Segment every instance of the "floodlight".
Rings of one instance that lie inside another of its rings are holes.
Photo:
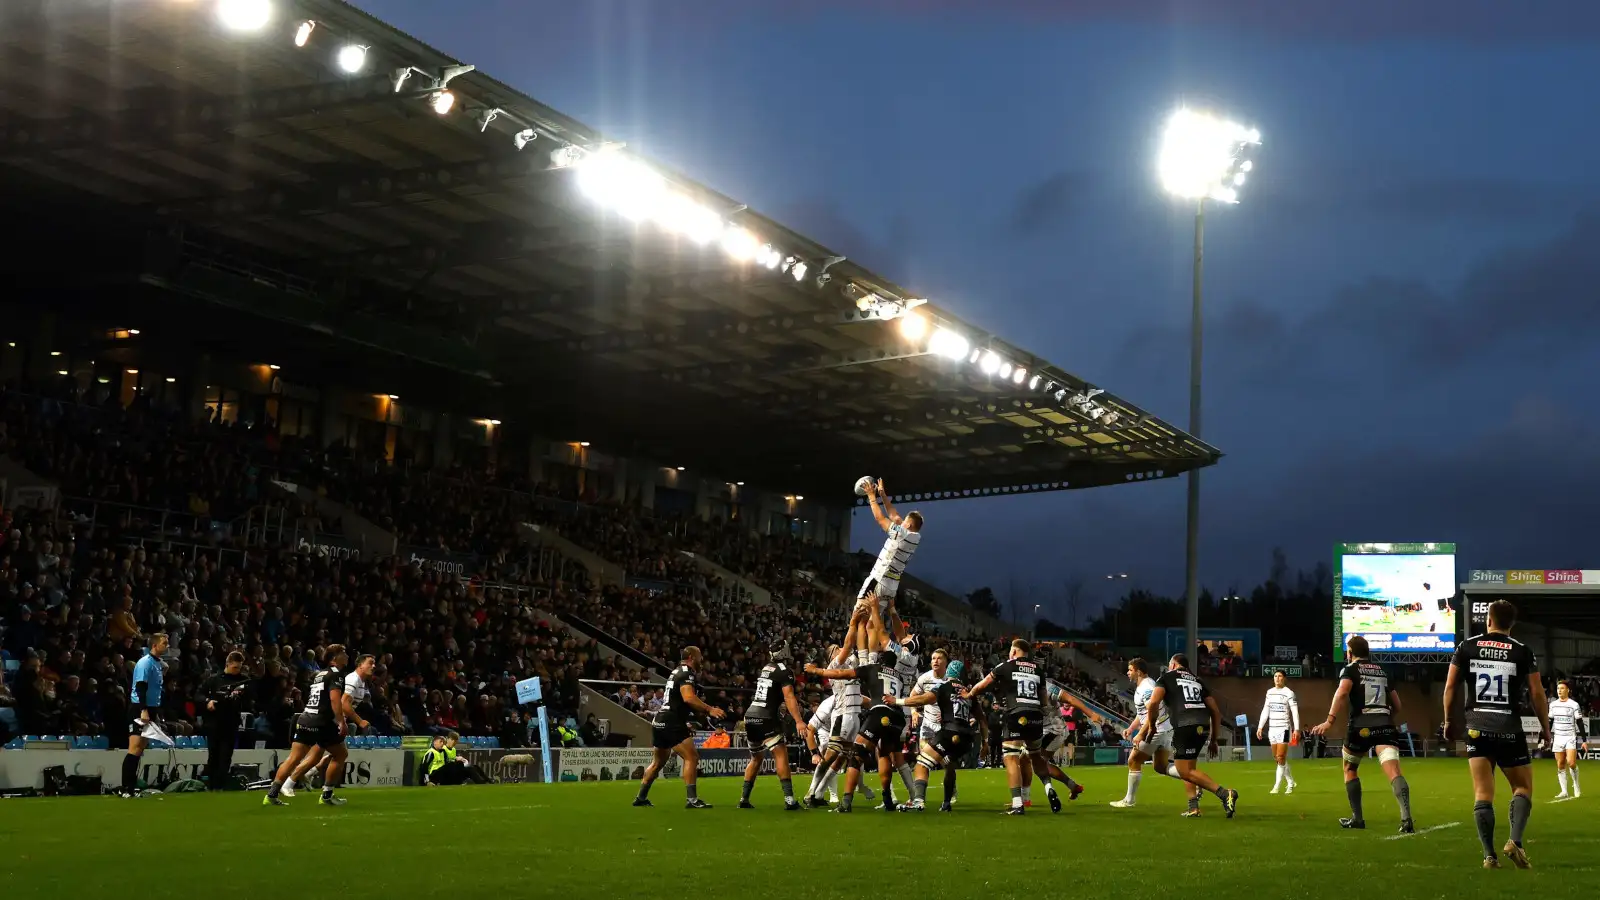
[[[986,375],[992,375],[996,373],[1001,365],[1001,361],[1000,357],[992,351],[985,351],[980,360],[979,366],[981,371]]]
[[[635,221],[642,220],[661,213],[669,199],[666,181],[657,173],[617,150],[588,155],[577,169],[579,190],[593,201]]]
[[[808,270],[807,264],[803,261],[796,261],[791,270],[791,274],[797,282],[803,281]]]
[[[294,38],[295,47],[305,47],[313,33],[316,27],[316,23],[311,20],[305,20],[297,28]]]
[[[721,217],[713,210],[681,193],[671,191],[658,205],[655,217],[657,222],[668,230],[682,235],[699,245],[704,246],[726,231]]]
[[[1036,375],[1029,381],[1029,388],[1032,390],[1037,390],[1041,380],[1040,376]]]
[[[1259,132],[1211,114],[1181,107],[1167,122],[1158,164],[1162,185],[1175,196],[1199,200],[1208,198],[1230,203],[1237,201],[1237,194],[1224,187],[1241,171],[1246,171],[1244,155],[1252,145],[1259,143]]]
[[[1027,376],[1027,371],[1025,368],[1018,366],[1013,373],[1013,384],[1021,385],[1025,380]],[[1034,381],[1037,381],[1036,376]]]
[[[587,441],[580,441],[579,444],[580,447],[586,448],[591,446],[591,442]]]
[[[969,343],[962,335],[944,328],[936,328],[929,340],[929,352],[957,361],[966,357],[969,349]]]
[[[219,0],[217,7],[217,14],[221,23],[230,30],[241,32],[258,32],[270,22],[273,11],[271,0]]]
[[[336,60],[341,70],[349,74],[359,73],[365,66],[368,48],[362,45],[351,44],[343,47],[337,55]]]
[[[436,114],[443,116],[449,114],[455,103],[455,95],[450,90],[441,90],[434,93],[431,98],[431,107]]]
[[[1003,379],[1011,377],[1012,371],[1012,365],[1008,362],[1003,362],[999,367],[999,376]]]
[[[582,149],[574,145],[566,145],[551,152],[550,156],[552,168],[566,168],[574,166],[584,158],[584,153]]]
[[[765,244],[757,254],[757,262],[769,269],[769,270],[778,268],[783,258],[781,253],[770,244]]]
[[[489,419],[488,424],[492,426],[498,426],[502,424],[501,420],[497,419]]]
[[[513,142],[517,150],[523,150],[530,143],[537,139],[537,132],[531,128],[520,130],[513,138]]]
[[[974,348],[968,360],[969,363],[976,364],[982,356],[983,351],[979,348]]]
[[[743,227],[729,225],[723,233],[722,247],[729,257],[736,261],[742,262],[751,260],[755,255],[760,245],[754,235]]]
[[[918,341],[927,333],[929,326],[927,318],[919,313],[910,313],[900,317],[900,331],[903,337],[910,341]]]

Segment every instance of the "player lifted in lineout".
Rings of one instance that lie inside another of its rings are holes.
[[[1557,683],[1557,699],[1549,703],[1549,710],[1551,730],[1551,748],[1557,762],[1557,775],[1559,790],[1556,800],[1582,797],[1578,774],[1578,761],[1581,755],[1588,752],[1588,736],[1581,705],[1571,698],[1570,684],[1563,679]],[[1570,780],[1570,794],[1568,786]]]
[[[1533,772],[1523,721],[1526,710],[1521,698],[1525,684],[1542,740],[1548,738],[1548,707],[1543,685],[1532,650],[1509,635],[1517,619],[1517,608],[1506,600],[1496,600],[1487,607],[1486,633],[1459,642],[1449,668],[1443,694],[1444,721],[1447,739],[1455,739],[1456,726],[1452,719],[1456,698],[1465,686],[1463,713],[1469,765],[1475,796],[1474,819],[1484,854],[1484,868],[1501,868],[1495,849],[1494,768],[1500,768],[1513,791],[1510,806],[1510,838],[1501,851],[1520,869],[1531,868],[1523,846],[1524,833],[1532,808]]]
[[[1409,834],[1415,831],[1411,810],[1409,785],[1401,771],[1396,721],[1402,713],[1398,694],[1390,685],[1386,669],[1370,660],[1370,649],[1365,636],[1353,635],[1346,641],[1350,661],[1343,670],[1326,721],[1311,729],[1319,736],[1327,733],[1345,707],[1349,708],[1346,737],[1341,751],[1347,796],[1352,816],[1338,820],[1342,828],[1365,829],[1359,767],[1368,751],[1375,752],[1400,809],[1400,834]]]
[[[1273,676],[1273,687],[1268,690],[1262,711],[1258,721],[1257,739],[1269,741],[1276,763],[1276,775],[1271,794],[1278,794],[1281,787],[1285,793],[1292,793],[1297,785],[1290,772],[1288,757],[1292,736],[1300,732],[1300,716],[1297,699],[1293,690],[1287,686],[1287,678],[1283,670],[1277,670]]]
[[[902,517],[888,500],[881,478],[875,482],[865,479],[857,486],[863,490],[869,502],[874,518],[887,534],[882,550],[858,593],[858,600],[876,594],[881,614],[891,606],[905,571],[921,540],[922,516],[918,511],[910,511]]]

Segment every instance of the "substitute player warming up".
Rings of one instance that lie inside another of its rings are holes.
[[[1582,797],[1578,774],[1578,761],[1582,753],[1587,753],[1587,731],[1581,705],[1571,698],[1569,682],[1562,680],[1557,683],[1557,699],[1549,703],[1551,747],[1557,762],[1557,775],[1559,790],[1556,800]],[[1568,786],[1570,780],[1570,795]]]
[[[1548,705],[1532,651],[1509,635],[1518,615],[1514,604],[1498,599],[1488,606],[1486,633],[1463,641],[1456,649],[1445,683],[1443,700],[1446,735],[1453,740],[1455,725],[1452,716],[1457,696],[1466,685],[1462,719],[1466,730],[1469,765],[1475,795],[1474,818],[1484,853],[1484,868],[1501,868],[1495,851],[1494,768],[1498,766],[1514,791],[1510,805],[1510,839],[1501,850],[1519,869],[1531,867],[1523,847],[1523,837],[1532,807],[1533,772],[1522,720],[1521,686],[1526,683],[1543,740],[1548,737]]]
[[[1257,740],[1269,740],[1276,763],[1276,775],[1271,794],[1277,794],[1282,787],[1285,793],[1293,793],[1296,784],[1291,774],[1288,760],[1291,736],[1300,732],[1300,717],[1296,694],[1287,685],[1287,679],[1284,671],[1278,669],[1273,676],[1274,686],[1267,692],[1262,712],[1258,721]]]
[[[1401,710],[1398,694],[1390,687],[1387,672],[1369,659],[1370,652],[1367,640],[1362,635],[1352,635],[1346,643],[1351,662],[1342,670],[1327,720],[1312,729],[1314,734],[1325,735],[1347,704],[1349,708],[1347,732],[1342,751],[1345,785],[1352,815],[1339,820],[1342,828],[1365,829],[1359,768],[1363,757],[1370,751],[1375,752],[1400,808],[1400,833],[1409,834],[1415,831],[1410,805],[1409,785],[1401,772],[1399,761],[1398,731],[1394,724]]]

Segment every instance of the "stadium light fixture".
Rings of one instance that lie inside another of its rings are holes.
[[[438,90],[431,95],[430,102],[431,107],[435,113],[441,116],[448,115],[454,107],[455,101],[455,95],[450,90]]]
[[[348,44],[341,48],[336,57],[337,64],[342,71],[348,74],[356,74],[362,71],[366,63],[368,47],[355,44]]]
[[[1020,366],[1015,369],[1013,376],[1013,383],[1017,385],[1023,384],[1027,377],[1027,370]],[[1037,376],[1033,381],[1037,382]]]
[[[165,380],[168,384],[175,383],[177,379],[174,377],[166,377]]]
[[[900,317],[899,326],[901,334],[906,340],[914,342],[922,339],[927,333],[929,329],[929,322],[924,315],[917,313],[909,313]]]
[[[60,376],[66,376],[69,374],[68,370],[58,370],[57,374]]]
[[[577,444],[583,448],[587,448],[591,446],[591,442],[587,441],[581,441]]]
[[[489,419],[488,424],[492,426],[498,426],[502,424],[502,421],[498,419]]]
[[[386,394],[386,398],[391,401],[397,401],[400,399],[398,395],[392,394]]]
[[[1001,365],[1001,359],[994,351],[990,350],[984,352],[979,361],[979,369],[986,375],[994,375],[999,369]]]
[[[281,368],[281,366],[277,364],[268,364],[268,368],[273,371],[279,371]]]
[[[934,329],[928,345],[929,352],[944,357],[953,361],[959,361],[965,358],[969,350],[969,343],[966,338],[958,333],[942,327]]]
[[[999,368],[999,376],[1003,379],[1008,379],[1011,377],[1013,368],[1010,362],[1002,362]]]
[[[140,329],[128,329],[128,334],[135,336],[142,334]]]
[[[1158,170],[1163,187],[1175,196],[1196,200],[1211,199],[1234,204],[1238,199],[1236,188],[1243,184],[1243,175],[1253,167],[1249,156],[1260,143],[1259,131],[1209,113],[1183,107],[1174,112],[1167,122],[1158,162]]]
[[[750,231],[740,226],[730,225],[724,230],[722,244],[724,252],[732,259],[738,262],[746,262],[754,259],[760,247],[758,240]]]
[[[62,351],[57,350],[53,350],[48,354],[52,357],[58,357],[62,355]]]
[[[1038,390],[1041,380],[1040,376],[1034,375],[1030,380],[1028,385],[1030,390]]]
[[[675,466],[676,471],[681,472],[685,471],[685,467],[681,466],[677,466],[676,468]]]
[[[305,20],[299,24],[295,32],[294,41],[295,46],[302,48],[307,45],[316,27],[315,21],[309,20]]]
[[[219,21],[230,30],[238,32],[257,32],[263,29],[271,20],[274,11],[271,0],[218,0],[216,9]]]

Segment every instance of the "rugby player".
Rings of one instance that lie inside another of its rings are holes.
[[[1549,703],[1549,711],[1551,730],[1551,748],[1558,765],[1557,776],[1560,791],[1555,799],[1564,799],[1582,797],[1578,774],[1578,762],[1582,753],[1587,753],[1587,730],[1581,705],[1570,697],[1570,684],[1564,680],[1557,682],[1557,699]],[[1570,796],[1568,789],[1569,780],[1571,788]]]
[[[1163,705],[1172,724],[1173,753],[1178,775],[1192,787],[1184,816],[1199,817],[1199,791],[1211,792],[1221,800],[1226,816],[1231,819],[1236,811],[1238,792],[1220,785],[1197,767],[1196,762],[1203,747],[1215,757],[1221,718],[1220,709],[1204,683],[1187,669],[1187,656],[1181,653],[1171,656],[1166,672],[1157,680],[1146,709],[1148,727],[1153,733]]]
[[[796,811],[802,808],[794,796],[783,713],[787,711],[793,722],[799,724],[805,721],[795,690],[794,673],[789,667],[791,656],[789,644],[785,640],[771,649],[768,662],[758,675],[753,698],[745,713],[745,732],[752,756],[745,771],[739,808],[752,809],[750,797],[763,760],[769,753],[773,756],[787,811]],[[815,752],[815,738],[808,735],[808,741]]]
[[[934,655],[936,678],[908,697],[896,700],[897,705],[915,710],[925,709],[910,802],[904,809],[908,811],[924,810],[929,773],[936,768],[944,769],[944,799],[939,811],[950,812],[956,795],[956,773],[959,759],[975,740],[975,719],[970,702],[964,697],[961,683],[965,665],[959,660],[947,662],[947,652],[939,649]]]
[[[829,742],[831,719],[837,696],[831,693],[822,699],[806,725],[809,738],[808,743],[812,751],[813,774],[812,779],[813,787],[820,783],[829,791],[829,802],[838,803],[838,797],[836,788],[837,770],[831,765],[824,770],[821,751]],[[830,657],[837,649],[830,648]],[[811,796],[808,790],[807,799]]]
[[[1466,688],[1462,722],[1466,730],[1469,765],[1475,795],[1474,818],[1484,853],[1484,868],[1501,868],[1495,851],[1494,768],[1500,768],[1513,791],[1510,807],[1510,836],[1502,851],[1518,869],[1531,867],[1522,842],[1532,806],[1533,773],[1523,724],[1522,684],[1527,684],[1533,714],[1537,717],[1541,740],[1549,739],[1547,699],[1532,650],[1509,635],[1517,619],[1517,608],[1506,600],[1496,600],[1487,607],[1486,633],[1459,643],[1448,671],[1443,700],[1446,736],[1453,740],[1455,724],[1451,717],[1464,680]]]
[[[853,757],[862,711],[862,685],[855,677],[830,678],[834,700],[828,740],[804,802],[813,808],[826,806],[820,794],[827,784],[836,783],[836,777],[831,779],[828,775],[835,766],[846,767]],[[849,665],[861,632],[867,620],[866,601],[861,601],[855,606],[843,645],[830,646],[829,670],[807,662],[804,672],[817,676],[826,671],[838,671]]]
[[[705,704],[696,694],[695,673],[702,661],[702,652],[697,646],[684,647],[680,664],[669,676],[665,686],[663,703],[656,714],[653,726],[652,745],[653,759],[644,772],[639,791],[632,805],[636,807],[654,806],[648,798],[649,790],[672,755],[676,754],[683,759],[682,778],[686,788],[686,809],[708,809],[712,807],[697,796],[698,755],[689,721],[690,712],[695,711],[715,721],[726,717],[723,709]]]
[[[1287,677],[1282,669],[1273,674],[1273,687],[1268,690],[1258,722],[1256,739],[1269,741],[1276,763],[1276,773],[1274,785],[1269,793],[1276,794],[1284,787],[1284,793],[1293,793],[1296,784],[1290,772],[1288,757],[1291,735],[1300,732],[1300,716],[1297,699],[1293,690],[1287,686]]]
[[[1398,731],[1394,723],[1402,712],[1398,693],[1391,688],[1386,670],[1369,660],[1369,644],[1363,635],[1351,635],[1347,642],[1350,661],[1343,670],[1326,721],[1311,729],[1314,734],[1325,735],[1348,704],[1349,710],[1347,732],[1342,752],[1345,785],[1352,816],[1338,820],[1342,828],[1365,828],[1359,767],[1363,757],[1370,751],[1375,752],[1399,806],[1401,817],[1399,832],[1406,835],[1414,832],[1408,783],[1402,773],[1399,761]]]
[[[1023,815],[1025,811],[1022,788],[1032,777],[1031,759],[1040,747],[1044,723],[1043,698],[1043,680],[1036,661],[1032,659],[1032,646],[1029,641],[1019,638],[1012,642],[1009,657],[963,695],[968,699],[994,689],[997,695],[996,704],[1001,711],[1002,729],[1002,751],[1011,797],[1011,805],[1005,815]]]
[[[891,606],[905,571],[920,542],[923,518],[919,511],[911,511],[903,517],[895,510],[885,493],[882,479],[868,485],[867,496],[874,519],[888,535],[877,559],[860,589],[857,600],[875,596],[881,612]]]
[[[1042,738],[1038,750],[1032,754],[1032,771],[1043,782],[1052,813],[1060,813],[1061,803],[1051,778],[1061,781],[1069,788],[1070,800],[1076,800],[1083,791],[1083,786],[1072,779],[1052,761],[1051,757],[1068,739],[1067,724],[1060,708],[1061,703],[1073,707],[1098,724],[1102,722],[1102,717],[1077,698],[1055,683],[1047,681],[1044,709],[1045,719]],[[1024,806],[1028,805],[1028,787],[1024,786]]]
[[[305,705],[295,722],[289,755],[279,767],[262,805],[285,805],[281,797],[286,783],[292,783],[296,773],[303,773],[304,762],[320,760],[322,750],[332,755],[320,802],[326,805],[343,805],[345,800],[334,796],[333,787],[341,776],[347,751],[344,745],[346,730],[346,702],[343,694],[348,657],[344,645],[332,644],[326,648],[324,656],[325,667],[314,676],[308,689]]]
[[[1145,763],[1153,761],[1157,773],[1182,781],[1172,757],[1172,726],[1164,707],[1160,709],[1154,731],[1148,730],[1144,714],[1154,693],[1156,683],[1149,670],[1149,664],[1140,657],[1129,660],[1126,675],[1135,686],[1133,720],[1122,736],[1133,743],[1134,748],[1129,757],[1127,790],[1124,798],[1108,803],[1115,808],[1131,808],[1135,806]]]
[[[340,706],[346,722],[355,722],[358,730],[365,730],[370,722],[360,717],[357,707],[367,703],[370,693],[366,679],[370,678],[376,665],[375,657],[370,654],[363,654],[358,657],[356,665],[343,679]],[[309,754],[284,785],[280,794],[284,797],[294,797],[297,784],[305,782],[312,768],[320,771],[325,796],[331,796],[331,768],[335,759],[334,748],[323,747],[319,754]]]

